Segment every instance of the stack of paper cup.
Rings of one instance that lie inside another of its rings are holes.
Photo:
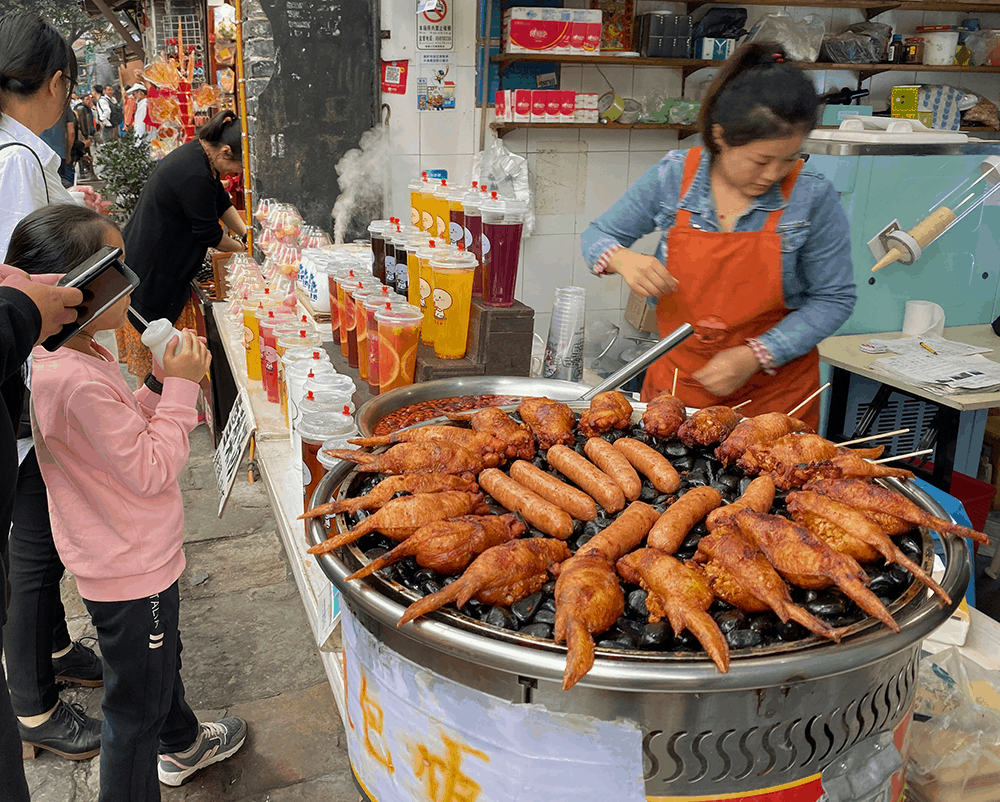
[[[555,292],[552,314],[542,370],[543,377],[578,382],[582,380],[586,290],[581,287],[571,286],[557,288]]]

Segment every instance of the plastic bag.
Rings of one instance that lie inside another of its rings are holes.
[[[786,14],[780,13],[767,15],[758,22],[750,32],[747,41],[771,43],[781,46],[790,61],[803,62],[815,62],[819,55],[826,29],[824,20],[816,14],[807,15],[799,22]]]
[[[919,802],[948,802],[957,798],[967,802],[993,802],[1000,779],[1000,682],[996,672],[985,669],[953,647],[921,661],[914,718],[910,728],[910,749],[907,773],[907,798]]]
[[[970,33],[965,41],[965,45],[971,52],[971,63],[975,66],[1000,66],[1000,30],[987,30]]]
[[[529,237],[533,232],[535,221],[533,198],[529,182],[529,173],[526,159],[510,152],[500,138],[494,138],[487,148],[473,158],[472,178],[486,184],[491,191],[497,191],[498,197],[515,199],[525,203],[527,207],[522,236]]]
[[[747,34],[745,27],[748,15],[746,8],[713,8],[708,10],[702,19],[695,25],[692,37],[692,41],[703,38],[738,39]]]
[[[880,23],[865,22],[851,25],[844,33],[824,36],[822,48],[822,60],[834,63],[873,63],[881,61],[884,52],[892,30],[890,26]]]

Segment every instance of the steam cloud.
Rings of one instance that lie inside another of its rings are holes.
[[[347,232],[353,228],[352,223],[357,220],[359,230],[363,230],[371,220],[381,215],[384,202],[387,198],[387,186],[390,172],[391,152],[388,131],[384,126],[378,125],[363,134],[360,139],[360,148],[349,150],[336,165],[340,193],[333,208],[335,243],[344,243]]]

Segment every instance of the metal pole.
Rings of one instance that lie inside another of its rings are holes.
[[[242,10],[242,0],[234,0],[236,23],[236,96],[241,127],[245,217],[247,228],[247,252],[253,254],[253,217],[250,164],[250,154],[247,111],[245,74],[243,52],[243,28],[244,20]]]

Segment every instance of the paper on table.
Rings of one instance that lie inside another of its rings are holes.
[[[871,344],[885,346],[888,350],[898,354],[931,355],[919,344],[922,342],[934,350],[938,356],[949,357],[955,357],[986,353],[990,353],[992,349],[949,340],[935,335],[927,335],[923,337],[903,337],[890,339],[884,338],[874,338],[866,341]]]
[[[925,352],[921,354],[906,354],[878,359],[870,366],[875,370],[900,377],[911,383],[921,385],[934,392],[942,394],[985,390],[1000,387],[1000,365],[980,355],[957,357],[945,357]]]

